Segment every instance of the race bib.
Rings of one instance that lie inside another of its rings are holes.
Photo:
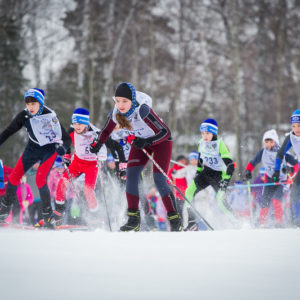
[[[34,117],[30,119],[30,123],[34,134],[40,146],[43,146],[47,144],[57,143],[62,141],[62,133],[60,124],[58,119],[56,115],[52,110],[51,113]]]

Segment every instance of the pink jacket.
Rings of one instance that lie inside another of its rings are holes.
[[[48,178],[48,186],[50,191],[51,199],[55,199],[55,195],[56,189],[58,182],[63,175],[63,172],[59,172],[54,167],[50,172]]]
[[[19,183],[16,193],[21,207],[19,219],[19,223],[22,224],[23,222],[23,214],[25,210],[25,207],[23,201],[27,201],[28,202],[28,206],[32,204],[34,200],[33,194],[30,187],[27,183],[21,183],[20,185]],[[12,218],[11,215],[5,220],[8,222],[10,222]]]

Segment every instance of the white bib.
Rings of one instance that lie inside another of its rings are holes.
[[[205,142],[202,138],[199,143],[199,147],[198,148],[201,155],[200,157],[203,159],[204,166],[207,166],[212,169],[216,171],[224,171],[226,170],[226,166],[219,152],[219,148],[220,140]]]
[[[128,131],[129,134],[134,136],[143,138],[147,138],[151,137],[155,135],[155,133],[144,121],[140,116],[140,115],[139,111],[141,106],[138,106],[131,115],[126,118],[130,121],[132,128],[132,130]],[[117,120],[116,119],[116,115],[118,111],[116,107],[117,106],[115,106],[112,117],[114,122],[118,124]]]
[[[277,152],[266,150],[268,149],[264,149],[262,157],[262,163],[265,168],[268,178],[269,176],[271,179],[274,172],[276,159],[277,153]],[[285,164],[286,163],[282,164],[281,163],[280,177],[280,181],[284,181],[287,179],[287,175],[282,172],[282,169]],[[284,160],[285,162],[285,159]]]
[[[96,156],[96,154],[90,152],[90,146],[93,142],[97,136],[96,130],[97,131],[101,131],[91,124],[90,125],[93,131],[88,131],[82,134],[77,134],[74,130],[74,143],[75,153],[77,157],[83,160],[90,161],[95,161],[97,160],[97,156],[101,160],[106,160],[107,156],[107,150],[105,145],[101,145],[103,146],[101,148],[97,155]]]
[[[62,133],[60,124],[58,119],[54,111],[53,111],[47,107],[45,108],[49,109],[51,113],[30,118],[30,123],[34,134],[40,146],[43,146],[47,144],[58,143],[62,143]]]

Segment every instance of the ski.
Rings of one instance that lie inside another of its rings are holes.
[[[35,230],[39,231],[42,230],[60,230],[79,231],[87,231],[89,230],[88,226],[80,225],[63,225],[57,226],[53,229],[46,228],[42,227],[35,227],[31,225],[16,224],[8,223],[0,223],[0,228],[16,229],[21,230]]]
[[[37,230],[40,228],[33,227],[35,226],[27,225],[20,224],[6,223],[0,223],[0,228],[7,228],[14,229],[31,230]]]
[[[61,230],[78,231],[86,231],[90,230],[88,226],[82,225],[59,225],[61,226],[56,226],[55,230]]]

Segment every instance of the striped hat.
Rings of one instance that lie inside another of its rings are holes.
[[[209,132],[213,134],[213,135],[217,135],[218,133],[218,125],[216,121],[217,120],[211,119],[207,119],[201,124],[200,128],[200,132]]]
[[[291,124],[296,123],[300,123],[300,109],[298,109],[294,111],[291,117]]]
[[[190,152],[188,156],[188,160],[195,159],[197,160],[199,155],[200,154],[196,151],[191,151],[193,152]]]
[[[32,97],[36,99],[40,104],[43,108],[45,100],[45,96],[44,96],[45,94],[43,90],[42,89],[32,88],[34,89],[30,89],[25,93],[24,98],[25,100],[28,97]]]
[[[76,108],[73,113],[72,118],[72,124],[77,123],[87,125],[89,125],[90,121],[89,120],[89,111],[87,109],[81,108]]]
[[[107,162],[114,162],[115,161],[112,154],[110,152],[107,156]]]

